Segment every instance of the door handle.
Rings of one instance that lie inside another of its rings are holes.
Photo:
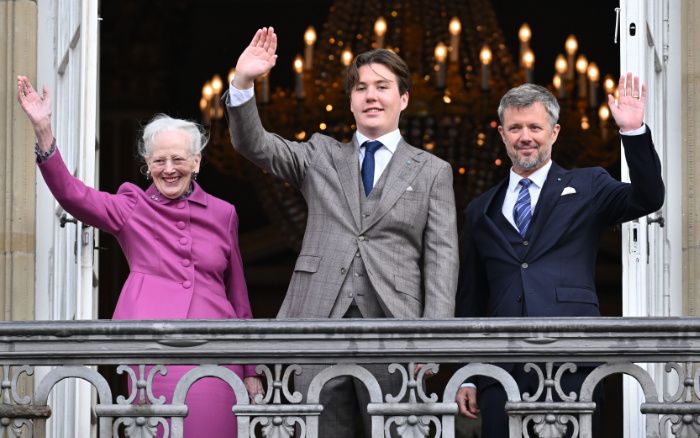
[[[63,213],[59,219],[59,223],[61,228],[65,228],[66,224],[68,223],[72,223],[77,224],[77,219],[73,217],[69,218],[67,214]]]
[[[660,214],[654,218],[648,218],[647,220],[647,224],[650,224],[657,223],[662,229],[665,225],[665,218]]]

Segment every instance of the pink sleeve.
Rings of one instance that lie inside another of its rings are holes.
[[[120,187],[119,192],[115,195],[99,191],[86,185],[70,173],[61,157],[60,152],[58,150],[45,161],[37,165],[49,189],[63,209],[82,222],[89,225],[114,234],[119,232],[133,211],[138,199],[137,187],[131,184],[125,184]]]
[[[231,218],[229,222],[230,248],[230,257],[228,271],[226,275],[226,287],[227,295],[239,319],[252,319],[253,317],[243,270],[243,264],[238,241],[238,219],[235,207],[231,206],[232,211]],[[255,371],[255,365],[244,365],[244,377],[253,376],[258,375]]]

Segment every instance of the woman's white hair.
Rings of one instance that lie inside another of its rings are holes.
[[[144,127],[142,136],[138,145],[138,153],[145,161],[152,153],[154,139],[156,135],[162,132],[176,130],[182,130],[188,133],[191,139],[191,150],[193,155],[199,154],[205,147],[209,139],[202,126],[194,122],[187,120],[173,118],[165,114],[158,114]]]

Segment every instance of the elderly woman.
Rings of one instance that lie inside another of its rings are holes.
[[[63,208],[84,223],[113,234],[119,242],[129,263],[130,271],[113,315],[113,319],[247,319],[252,317],[243,271],[237,236],[238,220],[235,209],[231,204],[207,194],[195,181],[206,139],[196,124],[162,115],[156,116],[144,129],[139,151],[147,166],[147,178],[154,182],[146,191],[131,183],[122,184],[116,195],[102,192],[86,186],[68,171],[57,148],[51,126],[51,104],[46,86],[40,97],[26,77],[18,76],[18,100],[31,122],[37,138],[36,151],[38,166],[50,190]],[[235,418],[230,411],[236,397],[225,382],[212,378],[197,381],[186,397],[189,413],[185,420],[185,436],[236,437]],[[177,381],[192,367],[182,366],[169,366],[167,376],[156,376],[152,390],[156,397],[163,395],[170,401]],[[251,397],[261,392],[262,386],[252,366],[231,365],[230,369],[242,377]]]

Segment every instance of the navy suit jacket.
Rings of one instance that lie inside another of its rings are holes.
[[[473,200],[466,209],[463,236],[463,252],[457,294],[456,316],[467,317],[568,316],[600,316],[594,281],[595,266],[601,231],[606,227],[647,215],[661,208],[664,200],[664,188],[660,164],[648,126],[646,133],[638,136],[622,136],[631,183],[618,182],[600,167],[565,170],[553,162],[539,197],[528,232],[524,239],[505,218],[501,210],[508,179]],[[575,193],[561,196],[566,187],[574,188]]]

